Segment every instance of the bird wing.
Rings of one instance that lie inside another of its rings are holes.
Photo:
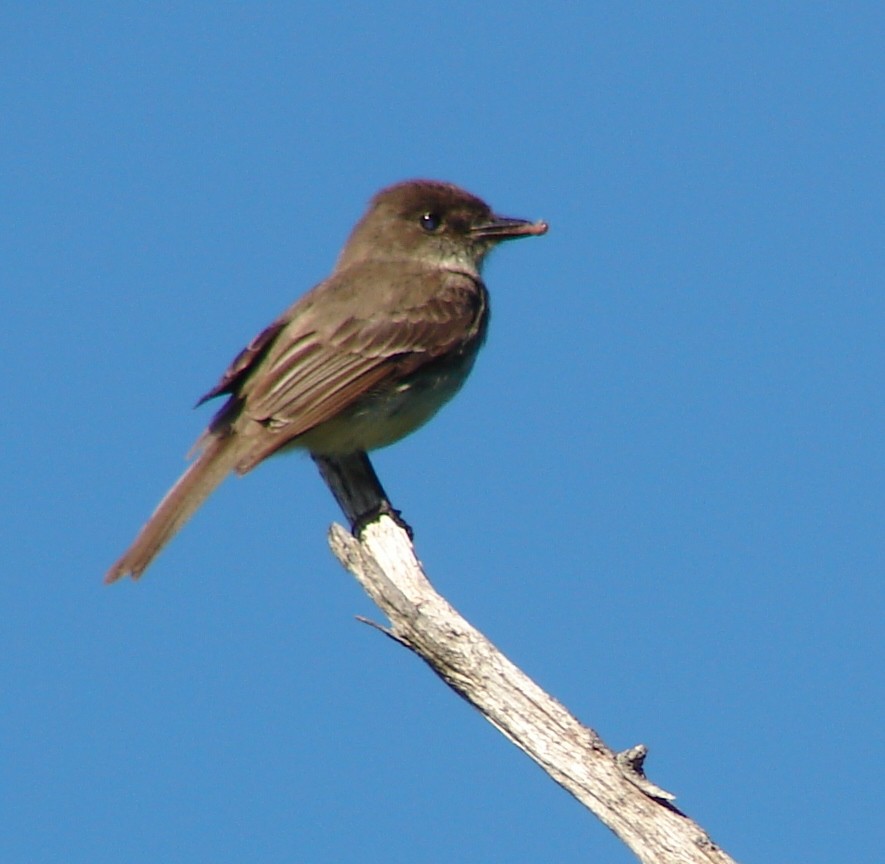
[[[374,390],[390,386],[430,362],[482,337],[487,299],[482,283],[467,274],[402,266],[393,285],[370,265],[361,265],[359,273],[349,272],[331,277],[302,298],[244,349],[204,399],[230,392],[232,399],[217,414],[207,434],[219,433],[224,428],[251,426],[250,439],[261,425],[262,430],[241,463],[245,471],[293,439],[331,419]],[[360,290],[372,293],[374,304],[353,303],[353,294]]]
[[[222,375],[217,384],[197,401],[195,408],[211,399],[224,394],[233,394],[240,388],[270,347],[285,325],[285,320],[277,319],[254,338],[234,359]]]
[[[323,316],[323,320],[333,319],[333,325],[323,327],[315,311],[320,299],[301,314],[295,314],[287,326],[278,334],[266,360],[244,386],[244,414],[275,429],[285,428],[286,438],[295,437],[333,417],[372,390],[390,384],[416,371],[419,367],[460,348],[478,335],[484,306],[484,289],[467,275],[436,271],[421,272],[422,290],[418,297],[410,297],[411,292],[388,292],[379,297],[379,303],[360,316],[343,311],[350,305],[343,301],[341,316]],[[430,279],[438,282],[436,290],[428,291]]]

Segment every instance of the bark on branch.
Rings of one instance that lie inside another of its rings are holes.
[[[579,721],[520,670],[434,590],[417,559],[409,536],[378,485],[368,498],[380,498],[382,515],[370,522],[365,511],[351,501],[344,510],[358,528],[356,537],[338,524],[331,526],[329,540],[333,553],[356,578],[390,622],[384,632],[419,655],[450,687],[473,704],[497,729],[538,764],[554,780],[590,810],[646,864],[734,864],[733,860],[712,842],[704,830],[670,803],[674,797],[648,780],[641,769],[646,751],[642,744],[618,754],[609,749],[596,732]],[[346,488],[360,483],[335,482],[343,467],[314,456],[343,508],[348,495]],[[360,477],[365,477],[365,466],[360,462]],[[357,498],[366,501],[365,489]]]

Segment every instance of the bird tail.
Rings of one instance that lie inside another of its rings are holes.
[[[156,556],[233,468],[237,459],[234,435],[226,435],[221,437],[209,436],[205,447],[199,456],[167,493],[128,549],[106,574],[105,583],[111,583],[129,574],[135,580],[142,574]]]

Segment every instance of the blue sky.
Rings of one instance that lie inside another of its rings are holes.
[[[485,269],[494,309],[490,338],[464,391],[427,427],[374,459],[386,487],[415,529],[418,550],[435,584],[480,630],[617,749],[647,743],[649,773],[739,861],[870,861],[881,848],[883,476],[883,23],[881,3],[378,4],[6,4],[0,12],[1,167],[0,296],[6,369],[3,440],[0,859],[11,864],[51,862],[633,861],[626,849],[408,653],[353,618],[379,615],[326,548],[326,526],[340,517],[308,458],[280,458],[222,486],[140,582],[104,587],[100,580],[177,474],[212,408],[190,409],[246,341],[329,270],[349,229],[377,187],[415,175],[457,181],[508,215],[549,220],[550,234],[499,249]]]

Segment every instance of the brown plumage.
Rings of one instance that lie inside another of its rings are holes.
[[[429,181],[411,181],[381,190],[353,231],[330,277],[317,285],[264,330],[237,357],[200,403],[224,394],[229,397],[193,448],[199,455],[158,506],[129,549],[108,571],[106,582],[128,574],[137,579],[161,549],[229,472],[245,473],[275,452],[296,446],[321,455],[343,455],[385,447],[422,425],[458,390],[469,372],[488,325],[488,295],[479,274],[483,257],[500,240],[546,232],[546,224],[496,217],[484,202],[453,185]]]

